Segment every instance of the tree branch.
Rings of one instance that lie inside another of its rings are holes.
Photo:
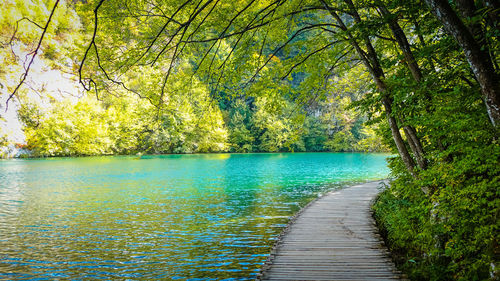
[[[95,87],[96,85],[95,81],[91,79],[89,79],[89,83],[87,88],[87,86],[84,81],[83,82],[82,75],[83,67],[87,58],[89,52],[93,45],[95,46],[95,41],[98,28],[98,11],[101,6],[105,0],[100,0],[100,1],[94,10],[94,29],[91,41],[87,47],[79,67],[78,74],[79,72],[79,83],[83,86],[85,90],[90,91],[92,83]],[[97,46],[95,49],[97,50]]]
[[[295,68],[299,66],[305,62],[312,56],[326,49],[331,46],[345,40],[337,40],[326,45],[321,48],[314,51],[310,53],[299,62],[292,66],[289,70],[281,79],[284,80]],[[353,48],[348,48],[350,49],[337,58],[332,67],[332,69],[336,66],[339,61],[349,53],[352,49]]]
[[[33,53],[30,61],[25,71],[21,76],[21,80],[20,81],[14,90],[9,96],[7,99],[6,104],[6,111],[8,110],[8,106],[9,102],[15,95],[19,89],[22,84],[23,84],[29,73],[29,71],[40,48],[49,25],[57,7],[59,3],[59,0],[56,0],[56,1],[52,9],[48,19],[43,29],[42,35],[41,35],[36,48]]]
[[[320,28],[330,24],[317,24],[315,25],[310,25],[303,27],[298,30],[283,44],[274,50],[273,52],[262,66],[258,68],[254,75],[245,83],[245,88],[249,83],[253,82],[262,69],[266,66],[277,53],[293,41],[297,36],[306,31],[308,31],[315,28]]]

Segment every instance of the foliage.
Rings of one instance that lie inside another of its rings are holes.
[[[28,147],[33,152],[33,156],[64,156],[87,155],[120,154],[130,154],[139,152],[152,153],[184,153],[225,151],[227,134],[225,129],[220,111],[209,105],[198,112],[194,112],[192,101],[181,99],[173,101],[170,105],[178,110],[177,114],[163,114],[158,117],[152,105],[146,101],[131,97],[109,98],[101,103],[91,96],[77,100],[74,104],[69,101],[55,102],[49,112],[40,113],[36,106],[25,102],[19,112],[20,117],[24,123]]]
[[[499,229],[498,216],[500,203],[498,187],[500,183],[500,169],[497,164],[500,151],[498,144],[487,145],[489,153],[484,153],[484,149],[476,147],[471,150],[477,154],[473,156],[459,156],[449,163],[434,165],[425,172],[420,180],[413,180],[403,171],[400,163],[395,163],[392,168],[398,178],[392,182],[390,188],[381,193],[373,207],[376,220],[385,233],[386,239],[400,266],[409,276],[411,280],[482,280],[491,278],[495,271],[496,254],[498,250],[497,238]],[[432,186],[437,189],[430,200],[419,190],[423,186]]]
[[[442,76],[429,79],[446,79],[446,83],[434,97],[432,113],[418,117],[418,122],[425,125],[427,131],[426,152],[429,158],[429,167],[419,173],[419,177],[415,178],[411,177],[399,158],[393,158],[391,166],[392,174],[395,179],[387,190],[381,193],[374,206],[375,218],[385,234],[388,245],[397,257],[397,262],[412,280],[479,280],[494,279],[497,274],[499,226],[498,217],[500,210],[499,190],[500,182],[500,147],[498,140],[494,138],[495,132],[487,120],[477,88],[469,88],[465,83],[455,76],[457,72],[466,71],[465,64],[444,70],[438,74]],[[408,105],[405,110],[417,110]],[[386,135],[386,143],[390,142],[390,136]],[[421,190],[427,190],[427,195]]]
[[[201,93],[191,94],[169,95],[169,103],[165,104],[160,115],[154,106],[144,99],[138,99],[134,96],[108,97],[102,101],[98,101],[92,96],[75,100],[53,101],[49,110],[43,110],[35,102],[24,102],[18,112],[20,118],[24,125],[29,149],[33,152],[33,156],[64,156],[87,155],[150,153],[175,153],[220,152],[226,151],[237,152],[319,151],[379,151],[380,147],[373,144],[378,142],[373,132],[366,127],[361,130],[359,139],[355,139],[349,126],[335,127],[340,119],[331,119],[327,113],[318,117],[298,113],[296,106],[289,102],[282,101],[284,107],[278,111],[273,107],[276,103],[263,97],[253,100],[251,107],[242,99],[237,99],[227,109],[222,111]],[[350,135],[352,139],[339,139],[345,132]],[[223,116],[227,116],[225,122]]]

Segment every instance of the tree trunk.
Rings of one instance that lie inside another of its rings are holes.
[[[405,62],[411,72],[413,77],[416,82],[421,82],[423,78],[422,72],[414,56],[410,45],[404,32],[398,23],[396,18],[392,18],[392,15],[386,7],[381,5],[379,8],[380,13],[385,17],[389,17],[389,26],[397,43],[401,50],[405,58]],[[425,170],[427,167],[427,160],[424,155],[424,151],[416,132],[415,128],[409,125],[405,125],[403,128],[407,137],[410,147],[416,159],[416,161],[420,169]],[[427,91],[425,92],[426,104],[429,104],[431,99]]]
[[[420,169],[424,170],[427,168],[427,164],[428,162],[424,155],[425,155],[420,141],[417,135],[416,131],[414,127],[407,125],[409,126],[404,126],[403,128],[408,139],[408,142],[416,159],[416,161]]]
[[[447,0],[424,0],[431,9],[434,14],[441,22],[447,31],[455,38],[459,45],[463,49],[466,58],[478,82],[479,82],[489,118],[494,127],[500,126],[500,78],[495,72],[491,58],[486,50],[481,46],[467,27],[451,7]]]
[[[350,44],[354,47],[360,58],[367,68],[371,75],[378,89],[382,95],[382,103],[384,107],[389,126],[390,126],[392,136],[397,148],[398,152],[406,167],[413,177],[416,177],[415,170],[415,163],[411,157],[407,149],[403,139],[400,133],[398,125],[392,111],[392,101],[384,81],[384,74],[379,62],[377,56],[368,36],[363,37],[366,46],[367,52],[363,51],[356,39],[349,33],[345,24],[335,11],[332,10],[324,0],[320,0],[332,16],[337,22],[341,30],[345,31],[348,37]],[[358,14],[354,13],[355,19],[360,20]]]
[[[498,1],[491,1],[487,2],[479,1],[476,4],[474,0],[456,0],[456,6],[462,17],[466,19],[465,25],[469,28],[469,30],[480,46],[482,51],[488,54],[490,59],[492,62],[495,70],[499,69],[496,59],[495,50],[490,48],[490,44],[491,40],[488,40],[486,33],[487,26],[498,29],[498,13],[500,9],[498,5]],[[482,23],[476,17],[482,17],[481,20],[485,20],[486,26],[483,27]],[[496,6],[496,9],[487,5]],[[496,35],[497,39],[500,37]]]
[[[401,50],[405,58],[405,62],[408,66],[414,78],[417,82],[422,82],[420,81],[424,79],[420,68],[411,50],[411,47],[404,32],[397,22],[396,18],[390,18],[388,23],[391,30],[397,43]],[[379,10],[384,17],[390,17],[392,16],[388,10],[385,6],[379,6]]]
[[[407,169],[412,175],[413,177],[417,177],[414,170],[415,166],[415,162],[409,153],[407,149],[403,139],[400,133],[398,125],[395,118],[392,115],[392,100],[386,95],[388,94],[383,94],[382,103],[384,107],[386,115],[391,131],[393,138],[399,153]]]

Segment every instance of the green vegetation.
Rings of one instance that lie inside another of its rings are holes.
[[[92,91],[81,94],[76,83],[80,62],[93,27],[92,4],[59,2],[55,10],[40,49],[31,70],[33,80],[25,82],[28,87],[15,88],[20,85],[16,75],[23,74],[22,65],[28,65],[37,38],[54,5],[50,0],[27,3],[20,1],[5,1],[1,7],[9,16],[2,20],[2,40],[1,57],[3,64],[13,66],[0,71],[3,102],[13,93],[11,103],[18,104],[18,113],[26,139],[26,147],[34,157],[150,153],[245,152],[353,151],[388,151],[375,134],[376,125],[364,125],[366,115],[349,107],[350,101],[360,99],[365,92],[367,76],[359,67],[342,78],[336,77],[336,83],[319,93],[314,100],[306,100],[299,94],[304,86],[293,81],[277,85],[272,81],[263,81],[243,87],[237,72],[214,89],[211,74],[203,71],[194,61],[200,54],[193,53],[177,60],[174,68],[167,60],[158,60],[153,68],[142,64],[127,65],[137,55],[135,50],[118,57],[106,53],[114,48],[99,50],[99,63],[96,50],[91,50],[81,71],[94,78],[80,78],[83,85]],[[103,26],[99,44],[119,44],[138,41],[140,27],[132,20],[127,28],[113,19]],[[113,18],[120,15],[126,7],[118,7],[116,11],[106,10]],[[127,71],[105,69],[121,64],[127,67]],[[289,55],[281,54],[272,58],[277,64]],[[308,73],[297,73],[297,80],[307,79]],[[134,3],[140,11],[146,9],[146,3]],[[63,81],[62,89],[49,86]],[[221,46],[227,53],[231,46]],[[164,81],[166,69],[170,79]],[[120,3],[109,3],[109,9]],[[67,78],[64,72],[75,73]],[[215,56],[214,61],[223,59]],[[265,59],[262,54],[259,63]],[[234,61],[233,65],[244,62]],[[241,71],[254,71],[250,68]],[[47,71],[52,74],[44,76]]]
[[[102,102],[91,96],[72,101],[66,100],[52,102],[48,110],[32,102],[23,102],[18,113],[23,124],[28,148],[34,156],[65,156],[145,153],[154,154],[163,153],[228,152],[333,151],[384,151],[385,147],[371,128],[362,124],[364,116],[347,108],[348,97],[342,99],[336,98],[334,107],[329,100],[317,105],[318,116],[298,112],[294,104],[284,99],[262,97],[241,99],[235,99],[220,105],[209,101],[209,96],[201,87],[199,92],[183,95],[169,95],[169,99],[160,112],[148,101],[131,96],[112,97],[107,95]],[[282,107],[276,108],[278,101]]]
[[[32,1],[32,7],[10,0],[0,4],[10,16],[2,19],[0,61],[13,67],[0,70],[1,93],[19,104],[19,116],[25,125],[28,147],[38,156],[137,153],[162,153],[282,151],[376,151],[389,149],[398,156],[389,160],[394,182],[382,193],[374,207],[376,217],[392,250],[399,253],[399,264],[413,279],[452,280],[498,279],[500,190],[500,145],[498,141],[500,118],[500,5],[498,1],[392,0],[337,0],[215,1],[209,0],[129,1],[107,0],[75,1],[75,5],[60,1]],[[71,74],[87,92],[83,98],[67,100],[55,97],[46,87],[35,87],[24,77],[38,69],[30,60],[40,50],[37,59],[45,68]],[[37,91],[43,97],[35,100],[32,93]]]

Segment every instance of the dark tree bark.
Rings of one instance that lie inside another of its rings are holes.
[[[471,32],[457,14],[452,8],[447,0],[424,0],[431,9],[433,13],[443,25],[448,33],[449,33],[455,38],[459,45],[463,49],[466,58],[478,82],[479,82],[489,118],[494,127],[498,128],[500,124],[500,77],[496,73],[490,56],[483,46],[476,40]]]
[[[384,73],[381,67],[375,50],[368,37],[369,36],[364,36],[363,40],[367,51],[364,51],[357,40],[348,32],[348,28],[338,14],[330,8],[324,0],[321,0],[325,7],[337,22],[341,30],[346,31],[350,44],[353,46],[362,61],[367,68],[373,79],[378,89],[382,95],[382,104],[384,107],[389,126],[390,126],[392,136],[397,148],[399,154],[409,172],[416,178],[415,169],[415,163],[408,150],[400,133],[397,121],[393,115],[392,108],[393,101],[389,93],[386,85],[384,81]],[[353,13],[353,17],[358,20],[360,20],[358,13]]]
[[[396,18],[394,18],[386,7],[382,5],[378,7],[381,14],[389,19],[388,23],[394,37],[404,56],[406,64],[410,70],[414,79],[418,82],[422,82],[423,78],[422,72],[414,56],[410,45],[404,32],[398,23]],[[417,163],[420,169],[425,170],[427,167],[427,162],[422,145],[417,135],[415,128],[409,125],[405,125],[403,128],[407,137],[408,143],[415,157]],[[431,101],[427,92],[426,97],[427,101]]]
[[[478,16],[481,17],[481,13],[478,9],[484,10],[487,7],[482,3],[476,3],[472,0],[456,0],[456,7],[461,16],[465,20],[464,24],[466,25],[473,36],[484,51],[489,54],[491,60],[490,50],[486,36],[486,31],[483,27],[480,21],[474,18]],[[487,17],[484,18],[488,21]]]
[[[424,151],[421,143],[419,137],[418,139],[417,133],[415,128],[411,126],[404,126],[403,128],[408,139],[408,142],[412,151],[414,154],[417,163],[420,169],[425,170],[427,167],[428,160],[426,159]]]
[[[398,45],[400,48],[405,58],[405,62],[408,66],[414,78],[417,82],[421,82],[423,76],[420,68],[411,50],[411,47],[404,32],[400,26],[395,18],[390,18],[388,22],[390,28]],[[391,13],[389,12],[387,8],[383,6],[379,6],[379,10],[381,14],[385,17],[392,17]]]
[[[500,10],[499,1],[485,1],[487,2],[468,0],[456,0],[456,7],[457,9],[465,20],[465,24],[480,46],[482,50],[488,54],[496,71],[500,70],[499,69],[494,52],[490,47],[491,39],[488,40],[487,30],[488,26],[495,29],[499,29],[499,14]],[[479,17],[487,23],[484,25],[477,19]],[[496,35],[497,39],[500,37]]]

